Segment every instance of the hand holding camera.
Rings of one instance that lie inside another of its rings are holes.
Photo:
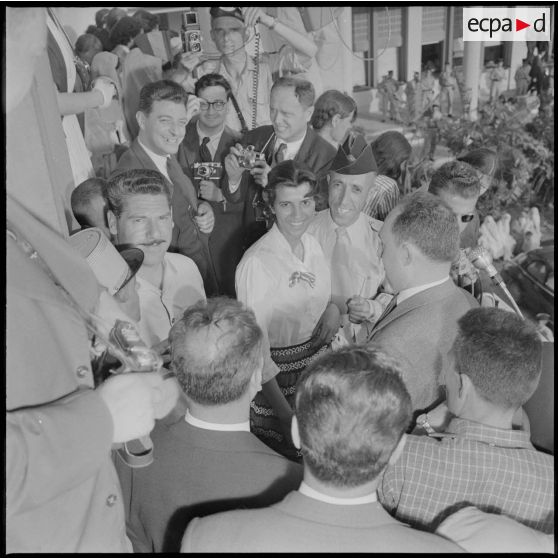
[[[221,202],[225,199],[221,191],[212,180],[201,180],[200,185],[199,194],[201,198],[207,201],[217,202]]]
[[[202,233],[209,234],[212,232],[214,225],[215,219],[214,215],[213,210],[210,205],[206,202],[199,202],[197,216],[194,217],[194,221],[195,221],[199,229]]]

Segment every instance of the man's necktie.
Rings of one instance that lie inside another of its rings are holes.
[[[346,301],[355,294],[354,289],[350,266],[350,255],[351,243],[346,227],[338,227],[335,229],[336,235],[336,240],[332,254],[331,265],[332,300],[338,307],[342,315],[348,312]]]
[[[396,307],[397,303],[397,295],[395,295],[390,301],[384,310],[379,319],[375,322],[374,327],[375,328],[382,320],[386,318],[391,311]]]
[[[203,137],[201,145],[200,143],[199,152],[201,162],[211,162],[212,158],[211,154],[207,145],[209,143],[210,139],[209,137]]]
[[[279,145],[279,146],[275,154],[275,164],[281,163],[281,162],[285,160],[285,154],[287,146],[287,144],[283,142]]]

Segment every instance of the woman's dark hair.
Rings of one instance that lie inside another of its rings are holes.
[[[110,40],[114,46],[119,45],[128,46],[129,42],[137,36],[142,30],[141,24],[138,20],[127,16],[125,16],[118,20],[118,21],[110,31]]]
[[[401,164],[409,159],[412,152],[412,148],[409,142],[401,133],[394,131],[389,131],[383,133],[370,143],[378,168],[378,174],[386,176],[395,180],[399,179],[401,172]]]
[[[277,188],[282,187],[297,187],[304,183],[308,183],[310,187],[309,197],[315,198],[317,194],[317,180],[315,175],[311,170],[304,166],[291,160],[285,160],[272,168],[268,175],[268,183],[265,189],[267,196],[267,202],[268,208],[273,207],[276,197]]]
[[[152,31],[159,23],[159,19],[157,15],[151,13],[146,10],[140,9],[133,14],[133,18],[139,21],[145,33]]]
[[[354,112],[353,121],[356,119],[357,109],[357,105],[353,98],[337,90],[328,90],[322,93],[315,103],[314,109],[310,123],[315,130],[319,130],[329,123],[336,114],[340,114],[341,118],[345,118]]]

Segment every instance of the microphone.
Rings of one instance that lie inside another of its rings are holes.
[[[475,268],[485,271],[496,285],[505,286],[503,279],[495,267],[492,263],[492,259],[490,254],[483,246],[478,246],[471,250],[468,258]]]

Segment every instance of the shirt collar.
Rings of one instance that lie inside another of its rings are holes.
[[[524,430],[520,430],[504,429],[486,425],[461,418],[454,418],[450,422],[446,430],[446,434],[453,434],[485,443],[491,446],[524,449],[534,449],[530,441],[530,436],[528,432]]]
[[[214,431],[243,431],[250,432],[250,425],[249,420],[239,423],[224,424],[218,423],[207,422],[192,416],[187,409],[185,416],[185,421],[192,426],[202,429]]]
[[[377,501],[377,497],[376,492],[364,496],[349,498],[342,498],[330,496],[316,490],[303,481],[302,482],[298,491],[305,496],[330,504],[339,505],[359,505],[373,503]]]
[[[221,130],[214,134],[209,136],[201,131],[199,125],[199,121],[197,121],[196,124],[196,129],[198,134],[199,140],[200,145],[204,137],[209,137],[210,143],[212,143],[221,137],[223,133],[225,127],[224,122]]]
[[[170,155],[160,155],[155,153],[144,145],[142,141],[138,138],[138,142],[148,155],[158,167],[163,164],[166,170],[166,167],[168,158],[170,158]]]
[[[285,153],[292,156],[296,154],[299,150],[303,142],[306,137],[307,130],[304,135],[301,139],[291,142],[287,142],[281,139],[276,136],[276,139],[274,149],[274,153],[278,151],[279,147],[282,143],[286,144]]]
[[[404,300],[409,298],[412,296],[430,288],[440,285],[449,280],[450,280],[449,275],[442,279],[432,282],[415,287],[410,288],[402,290],[401,292],[397,294],[397,304],[401,304]]]

